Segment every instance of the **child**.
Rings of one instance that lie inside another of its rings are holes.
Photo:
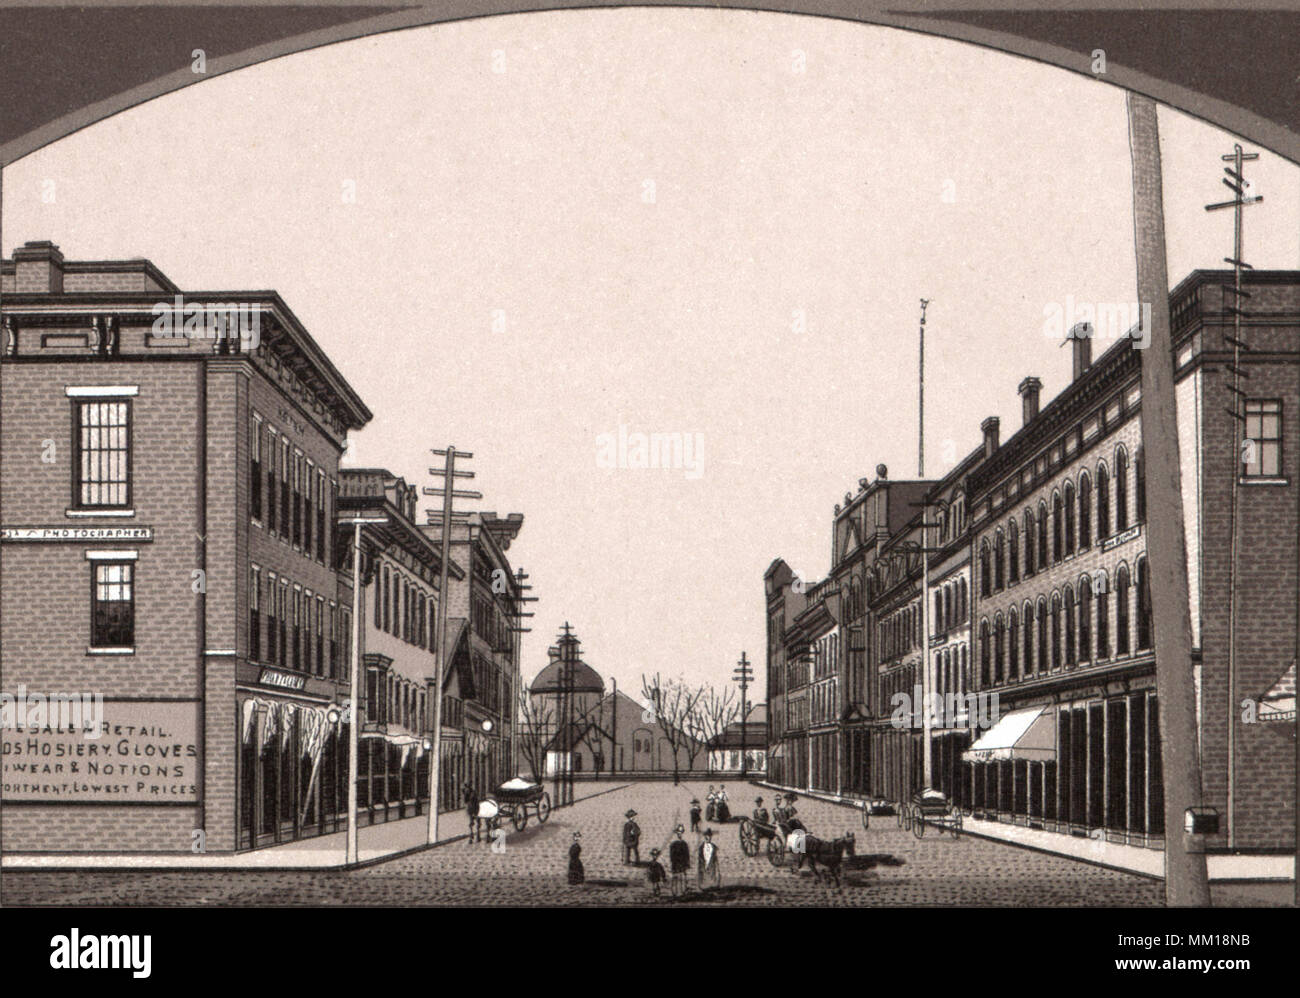
[[[701,819],[701,808],[699,799],[693,799],[691,803],[690,813],[691,833],[698,833]]]
[[[646,872],[647,881],[652,889],[654,896],[660,896],[661,886],[666,879],[666,871],[658,859],[662,850],[653,847],[650,851],[650,862],[647,867]]]

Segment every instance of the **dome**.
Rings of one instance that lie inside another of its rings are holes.
[[[597,672],[589,666],[579,660],[572,663],[571,671],[572,685],[568,688],[575,693],[604,693],[603,681]],[[553,661],[542,670],[533,681],[529,689],[532,694],[561,692],[565,674],[565,663],[558,659]]]

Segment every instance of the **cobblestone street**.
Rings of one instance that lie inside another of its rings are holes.
[[[351,871],[5,872],[1,886],[6,905],[484,905],[537,904],[582,905],[910,906],[1150,906],[1162,904],[1162,886],[1151,879],[966,835],[956,841],[931,829],[919,840],[899,827],[894,817],[877,817],[864,832],[857,809],[806,799],[798,801],[800,816],[813,833],[824,839],[856,832],[856,856],[845,860],[842,891],[817,881],[806,868],[798,875],[772,865],[762,851],[752,859],[741,854],[737,820],[713,827],[721,858],[722,888],[701,893],[695,889],[694,855],[698,837],[687,835],[692,847],[691,891],[680,899],[652,896],[641,869],[621,865],[620,835],[626,809],[635,807],[642,830],[641,860],[657,845],[667,868],[667,845],[677,822],[687,825],[690,798],[703,797],[708,785],[694,782],[675,787],[666,782],[615,786],[578,801],[573,807],[556,810],[548,823],[508,835],[503,852],[463,840]],[[574,830],[581,831],[587,883],[576,887],[566,883],[567,853]],[[733,784],[728,789],[737,814],[749,812],[759,792],[770,805],[770,790]],[[1215,904],[1268,903],[1266,898],[1230,896],[1216,888]],[[455,812],[443,819],[460,826],[464,816]]]

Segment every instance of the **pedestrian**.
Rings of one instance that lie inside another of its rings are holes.
[[[704,831],[704,841],[699,845],[697,864],[697,880],[700,891],[706,889],[706,884],[710,887],[716,888],[720,886],[720,873],[718,861],[718,847],[712,842],[713,830],[709,828]]]
[[[581,832],[576,830],[573,834],[572,843],[569,850],[568,875],[568,883],[572,885],[583,884],[585,880],[585,871],[581,859]]]
[[[756,798],[756,806],[752,815],[754,821],[758,823],[766,825],[770,823],[769,811],[763,805],[763,799],[761,796]]]
[[[669,845],[669,855],[671,878],[671,892],[674,897],[685,893],[686,887],[686,876],[689,871],[690,859],[690,850],[688,845],[682,837],[685,831],[683,825],[679,824],[674,828],[675,838]]]
[[[647,881],[656,897],[660,896],[661,886],[666,879],[666,874],[663,866],[659,861],[661,850],[653,847],[650,851],[650,862],[647,867],[646,872]]]
[[[772,811],[772,818],[774,825],[781,827],[785,824],[787,817],[782,795],[779,792],[774,799]]]
[[[729,802],[729,798],[724,784],[721,784],[718,792],[716,808],[716,821],[720,823],[727,823],[730,819]]]
[[[691,833],[698,833],[701,819],[701,807],[699,799],[692,799],[690,811]]]
[[[705,819],[711,822],[716,821],[717,795],[713,785],[709,785],[706,797],[707,804],[706,808]]]
[[[633,863],[639,866],[639,841],[641,830],[635,820],[637,813],[634,809],[629,809],[625,814],[626,821],[623,827],[622,840],[622,860],[624,866]]]
[[[463,802],[467,813],[469,834],[467,844],[478,840],[479,830],[478,812],[479,808],[479,799],[472,783],[467,783],[463,791]]]

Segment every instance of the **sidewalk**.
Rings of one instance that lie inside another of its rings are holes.
[[[203,854],[181,853],[90,853],[56,854],[19,853],[0,856],[0,870],[130,869],[143,870],[201,869],[206,870],[295,870],[345,868],[346,831],[238,853]],[[428,843],[428,815],[360,828],[358,832],[358,866],[467,839],[467,820],[463,809],[439,814],[439,839],[432,845]],[[629,784],[588,788],[575,787],[575,803],[618,790]],[[529,815],[529,828],[536,822],[536,816]]]
[[[1080,861],[1159,879],[1163,878],[1163,850],[1079,837],[1000,822],[964,818],[961,831],[967,834],[1020,847],[1072,858]],[[1253,881],[1289,881],[1294,878],[1295,860],[1291,855],[1211,855],[1206,857],[1210,881],[1248,880]],[[861,809],[860,799],[763,782],[768,788]],[[892,816],[875,820],[893,821]]]

